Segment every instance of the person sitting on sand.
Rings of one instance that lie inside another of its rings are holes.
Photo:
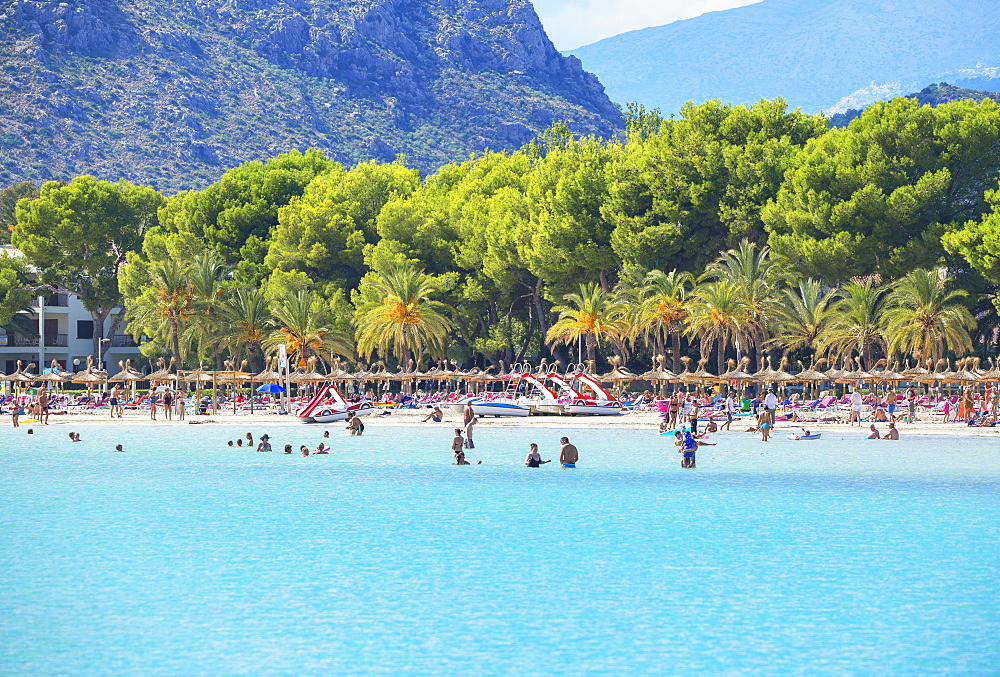
[[[882,439],[885,440],[899,440],[899,434],[898,430],[895,426],[895,424],[890,422],[888,431]]]
[[[881,439],[881,436],[878,430],[873,423],[870,427],[870,433],[866,439]]]
[[[542,460],[536,443],[531,443],[529,453],[525,459],[525,464],[527,467],[534,468],[540,467],[540,465],[550,463],[552,460]]]
[[[661,421],[658,428],[658,433],[661,434],[666,433],[669,429],[668,420],[665,416]]]
[[[443,419],[443,415],[442,411],[438,406],[434,406],[432,410],[422,421],[423,422],[431,421],[436,422],[441,422]]]
[[[364,425],[359,417],[352,411],[347,414],[348,416],[346,430],[348,430],[352,436],[361,436],[364,431]]]
[[[328,454],[330,447],[326,447],[322,441],[317,446],[316,450],[313,453],[313,455],[317,455]]]
[[[262,436],[257,448],[257,452],[268,452],[273,451],[269,442],[269,436],[266,434]]]

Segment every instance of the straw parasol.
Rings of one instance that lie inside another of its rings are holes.
[[[36,377],[34,374],[25,373],[24,368],[29,370],[35,367],[34,363],[27,364],[27,367],[22,367],[23,363],[20,359],[17,362],[17,370],[6,377],[6,380],[15,383],[29,383],[34,381]]]
[[[617,356],[611,356],[608,361],[613,366],[612,370],[604,374],[598,376],[598,380],[602,382],[615,383],[620,383],[624,381],[638,380],[638,376],[621,366],[621,359]]]
[[[177,376],[172,371],[176,361],[172,356],[168,368],[165,360],[161,357],[157,361],[158,370],[148,375],[147,380],[153,382],[177,381]]]
[[[323,382],[330,380],[328,375],[321,374],[316,371],[316,359],[314,356],[307,359],[307,371],[297,371],[290,376],[289,381],[297,384]]]
[[[70,381],[74,383],[87,385],[89,390],[94,384],[106,382],[107,377],[105,374],[94,369],[93,362],[93,358],[88,356],[85,370],[74,375]]]
[[[53,359],[51,362],[50,367],[52,371],[38,375],[34,380],[45,383],[61,383],[66,382],[71,375],[62,373],[59,368],[57,361]]]
[[[795,377],[796,380],[800,382],[808,382],[817,383],[825,381],[828,379],[827,375],[814,369],[815,364],[806,369],[803,368],[803,363],[799,361],[800,372]]]
[[[894,370],[897,365],[895,363],[892,368],[889,368],[887,362],[882,370],[872,372],[873,379],[880,382],[896,382],[905,380],[904,376]],[[879,362],[885,362],[887,361],[881,360]],[[880,363],[876,363],[877,366]]]
[[[109,383],[131,383],[145,380],[146,376],[131,367],[131,360],[127,360],[123,362],[119,360],[120,371],[108,380]]]
[[[708,360],[707,358],[702,358],[698,363],[698,368],[695,372],[689,373],[684,380],[688,382],[704,383],[709,382],[715,382],[719,380],[718,376],[708,371],[706,367]]]
[[[1000,363],[990,360],[993,367],[979,375],[979,380],[985,382],[995,382],[1000,381]]]
[[[740,359],[738,364],[731,359],[727,361],[729,366],[729,370],[718,377],[720,381],[731,382],[737,381],[744,382],[753,380],[753,376],[745,370],[749,363],[749,357],[745,356]]]
[[[652,382],[665,383],[678,380],[678,375],[674,373],[665,367],[665,363],[666,359],[664,355],[656,355],[654,358],[654,368],[638,377],[638,378]]]
[[[795,376],[794,376],[786,370],[788,363],[788,359],[785,355],[780,361],[778,370],[775,371],[772,382],[782,384],[792,382],[796,380]]]
[[[853,358],[857,369],[841,373],[839,381],[847,382],[853,382],[857,383],[874,380],[874,376],[866,371],[862,369],[861,358]]]
[[[764,366],[753,375],[753,380],[762,383],[772,383],[776,381],[778,372],[777,372],[771,368],[771,363],[770,356],[766,356],[761,362]]]
[[[276,383],[281,381],[281,375],[273,369],[274,357],[268,357],[265,362],[264,370],[253,377],[254,381],[262,383]]]

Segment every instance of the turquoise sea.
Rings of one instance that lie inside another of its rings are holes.
[[[225,442],[244,432],[269,433],[275,446],[319,443],[322,426],[77,425],[84,441],[68,443],[68,424],[0,432],[0,674],[519,674],[810,673],[885,674],[1000,673],[1000,440],[953,437],[906,439],[894,444],[826,434],[817,442],[792,442],[781,436],[768,444],[741,433],[715,435],[718,446],[699,450],[697,470],[681,470],[673,445],[653,432],[621,429],[567,430],[582,454],[577,470],[523,467],[529,441],[538,441],[546,459],[554,456],[561,430],[478,427],[472,467],[450,466],[450,424],[392,428],[371,420],[364,438],[348,438],[331,426],[331,455],[305,457],[227,448]]]

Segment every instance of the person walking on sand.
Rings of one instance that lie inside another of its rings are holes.
[[[848,423],[850,425],[856,422],[859,427],[861,426],[861,422],[863,407],[863,398],[859,390],[856,388],[850,397],[850,404],[851,410]]]
[[[736,402],[731,390],[729,391],[724,403],[724,410],[726,417],[726,422],[720,426],[720,429],[730,430],[731,424],[733,422],[736,410]]]
[[[561,445],[559,461],[563,468],[575,468],[579,458],[579,453],[577,447],[569,442],[568,436],[560,439]]]
[[[908,413],[907,423],[910,424],[914,423],[915,418],[917,398],[916,391],[911,387],[907,389],[906,394]]]
[[[147,398],[150,409],[150,419],[156,422],[157,418],[157,395],[154,389],[149,391]]]
[[[776,421],[776,410],[778,406],[778,402],[777,397],[773,389],[770,389],[767,393],[764,399],[764,405],[767,416],[767,422],[773,427]]]
[[[40,424],[48,425],[49,414],[50,398],[46,386],[43,385],[38,392],[38,400],[39,414],[38,419]]]

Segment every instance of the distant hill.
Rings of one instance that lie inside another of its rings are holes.
[[[597,78],[583,71],[577,58],[559,55],[545,34],[529,0],[45,0],[0,0],[0,186],[18,181],[69,177],[85,172],[109,179],[125,178],[171,190],[204,185],[228,167],[293,148],[318,147],[344,163],[373,158],[387,161],[404,152],[412,165],[427,171],[482,149],[516,148],[559,119],[578,132],[611,135],[623,127],[620,112],[609,100]]]
[[[780,96],[807,111],[835,113],[918,90],[929,82],[947,81],[956,85],[984,89],[1000,89],[1000,4],[995,0],[764,0],[757,4],[716,12],[662,26],[625,33],[572,51],[588,70],[600,77],[612,99],[620,103],[636,101],[670,114],[677,111],[688,100],[699,102],[714,98],[741,103]],[[996,87],[984,83],[995,80]]]
[[[980,102],[987,98],[1000,103],[1000,93],[957,87],[943,82],[939,84],[932,84],[919,92],[910,94],[905,97],[916,100],[922,105],[936,106],[953,101],[964,100],[972,100]],[[845,127],[855,118],[861,115],[864,109],[850,109],[844,112],[833,115],[830,122],[831,127]]]

